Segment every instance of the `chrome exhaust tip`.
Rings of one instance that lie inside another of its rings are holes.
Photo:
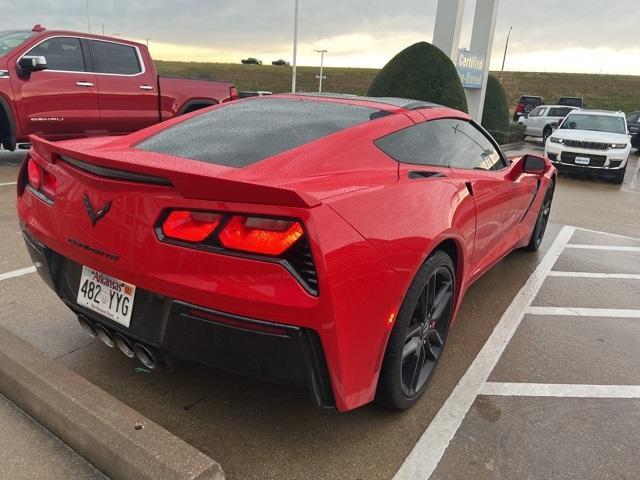
[[[154,370],[157,366],[157,362],[154,353],[148,348],[141,344],[137,343],[133,346],[133,350],[137,358],[142,364],[150,370]]]
[[[116,345],[112,335],[106,328],[99,324],[96,324],[94,327],[98,338],[104,343],[107,347],[112,348]]]
[[[94,327],[90,321],[85,317],[81,315],[78,315],[78,321],[80,325],[92,338],[96,338],[98,334],[97,333]]]
[[[115,344],[122,353],[126,356],[132,359],[137,357],[134,351],[131,343],[126,337],[119,333],[114,333],[113,337]]]

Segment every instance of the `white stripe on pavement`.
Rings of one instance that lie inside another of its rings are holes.
[[[527,309],[527,314],[546,316],[573,316],[596,317],[625,318],[640,318],[640,310],[630,309],[609,309],[587,308],[546,307],[538,307],[534,306]]]
[[[609,273],[583,272],[554,271],[553,271],[549,272],[549,276],[554,277],[581,278],[611,279],[623,279],[640,280],[640,274]]]
[[[576,229],[582,231],[590,233],[598,234],[603,235],[610,237],[632,240],[640,241],[640,238],[624,235],[605,232],[600,231],[592,229],[581,227],[576,227]]]
[[[394,480],[405,480],[428,479],[435,470],[444,453],[478,394],[522,320],[525,312],[534,299],[545,279],[575,231],[575,227],[564,226],[551,247],[526,283],[518,293],[501,318],[490,337],[419,440],[394,477]]]
[[[0,274],[0,281],[1,281],[22,276],[36,272],[36,268],[32,266]]]
[[[5,186],[10,186],[17,185],[17,182],[8,182],[6,183],[0,183],[0,187]]]
[[[566,248],[575,249],[600,250],[614,251],[633,252],[640,252],[640,247],[624,246],[618,246],[596,245],[588,245],[572,244],[568,244]]]
[[[640,386],[628,385],[591,385],[518,383],[486,382],[479,391],[480,395],[503,396],[549,397],[582,398],[640,398]]]

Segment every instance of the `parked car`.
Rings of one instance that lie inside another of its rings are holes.
[[[290,66],[290,63],[287,61],[283,59],[279,59],[272,62],[272,65],[277,66]]]
[[[363,98],[353,96],[273,95],[236,101],[167,122],[127,137],[53,143],[36,138],[19,174],[17,208],[26,243],[39,272],[91,334],[151,368],[174,357],[183,357],[223,369],[307,387],[316,403],[349,411],[375,399],[390,409],[409,409],[426,390],[463,297],[470,285],[514,248],[539,249],[551,209],[556,173],[548,159],[529,155],[508,161],[494,140],[465,113],[412,100]]]
[[[247,65],[262,65],[263,63],[262,61],[256,58],[251,57],[246,59],[241,60],[241,63]]]
[[[0,32],[0,142],[5,149],[14,150],[17,143],[26,143],[31,133],[53,140],[102,135],[117,135],[130,133],[182,114],[235,99],[238,93],[232,83],[185,79],[159,76],[146,46],[135,42],[67,31],[48,31],[37,25],[31,32],[26,31]]]
[[[558,101],[558,105],[566,106],[570,106],[578,108],[584,108],[584,99],[581,97],[560,97]]]
[[[640,149],[640,111],[634,112],[627,116],[627,122],[629,130],[629,133],[632,137],[632,146],[635,148]]]
[[[522,95],[519,99],[514,112],[513,121],[516,122],[523,116],[526,118],[532,110],[544,104],[542,97],[529,95]]]
[[[538,107],[531,111],[528,117],[521,117],[518,122],[526,126],[525,136],[541,137],[545,143],[553,131],[571,111],[575,110],[575,107],[570,107],[557,105],[545,106]]]
[[[608,178],[619,184],[623,182],[628,163],[631,146],[630,138],[628,134],[626,116],[621,112],[600,111],[592,110],[575,110],[570,113],[548,140],[545,147],[545,155],[561,170],[579,171]]]
[[[239,91],[238,96],[238,98],[246,98],[264,96],[272,95],[274,94],[270,91]]]

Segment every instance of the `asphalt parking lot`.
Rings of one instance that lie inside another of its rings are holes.
[[[134,361],[86,336],[73,316],[33,272],[16,223],[14,181],[23,153],[0,154],[0,324],[222,464],[229,479],[387,479],[432,478],[436,479],[595,478],[635,479],[640,477],[640,290],[640,159],[633,157],[623,186],[577,177],[560,176],[550,226],[542,250],[536,254],[514,252],[471,288],[453,328],[444,357],[425,397],[412,411],[396,414],[371,405],[344,415],[310,406],[306,392],[247,379],[196,366],[146,372]],[[69,478],[60,465],[50,464],[46,478]],[[530,143],[510,153],[539,152],[541,146]]]

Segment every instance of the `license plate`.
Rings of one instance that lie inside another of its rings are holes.
[[[586,157],[575,157],[575,164],[582,165],[589,165],[590,163],[590,158]]]
[[[82,274],[77,299],[77,303],[95,312],[128,328],[130,324],[134,301],[136,287],[120,280],[92,269],[83,266]]]

